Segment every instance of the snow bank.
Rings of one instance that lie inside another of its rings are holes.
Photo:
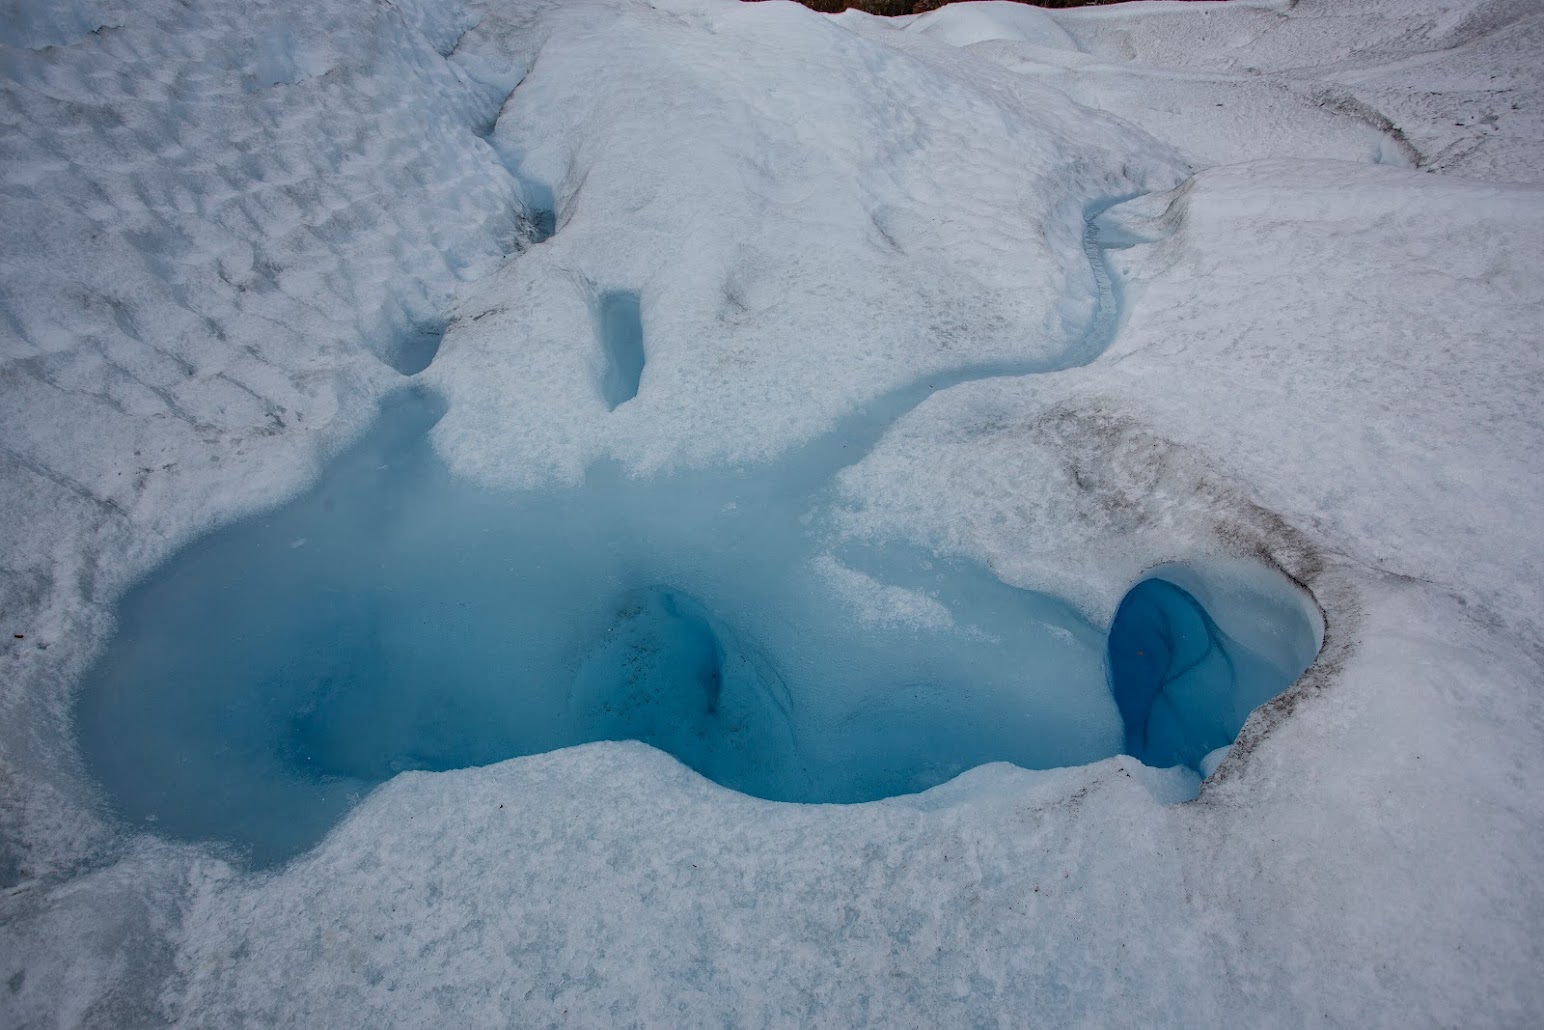
[[[906,26],[908,31],[924,34],[953,46],[965,46],[989,40],[1009,40],[1055,49],[1077,49],[1073,39],[1045,12],[1029,5],[1006,3],[995,0],[973,0],[925,13]]]

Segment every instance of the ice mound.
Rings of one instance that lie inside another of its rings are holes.
[[[966,46],[983,41],[1008,40],[1050,48],[1077,50],[1076,43],[1052,17],[1038,8],[1005,0],[973,0],[973,2],[955,3],[921,15],[906,26],[907,31],[925,34],[953,46]]]
[[[916,53],[877,41],[793,4],[675,2],[604,7],[613,31],[595,32],[596,5],[563,3],[542,11],[541,55],[506,100],[490,141],[531,198],[549,197],[556,233],[495,275],[465,302],[425,380],[451,403],[433,438],[455,471],[494,487],[578,480],[591,462],[609,456],[638,471],[764,461],[827,432],[845,415],[919,381],[986,365],[1049,367],[1091,318],[1101,288],[1082,252],[1086,209],[1098,201],[1176,185],[1187,169],[1165,146],[1034,81],[987,65],[960,65],[957,50],[935,42]],[[638,395],[622,405],[612,386],[596,390],[617,365],[609,345],[575,346],[596,339],[597,297],[634,295],[648,363]],[[492,11],[463,47],[472,54],[506,16]]]

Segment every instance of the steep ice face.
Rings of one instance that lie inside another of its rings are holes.
[[[639,297],[632,291],[609,291],[600,297],[598,304],[598,332],[607,367],[601,382],[601,393],[611,411],[637,395],[645,362],[644,340]]]
[[[1207,757],[1232,742],[1252,710],[1290,685],[1308,666],[1319,645],[1301,637],[1280,656],[1264,654],[1221,629],[1196,597],[1179,585],[1157,576],[1138,583],[1125,597],[1115,615],[1107,645],[1111,688],[1125,727],[1125,752],[1156,768],[1183,765],[1206,771]]]

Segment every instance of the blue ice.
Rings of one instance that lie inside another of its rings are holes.
[[[366,790],[402,770],[471,767],[595,740],[643,739],[730,788],[775,800],[855,802],[923,789],[980,763],[1004,759],[1030,768],[1084,763],[1119,751],[1122,734],[1103,671],[1104,634],[1058,599],[1005,586],[976,565],[943,563],[922,552],[848,547],[836,553],[847,568],[926,595],[948,611],[953,624],[927,628],[862,620],[816,564],[828,543],[801,478],[835,455],[811,446],[785,477],[719,470],[637,481],[603,464],[581,486],[503,495],[451,477],[425,436],[440,410],[433,398],[408,391],[391,400],[371,434],[332,464],[314,490],[277,510],[223,529],[193,544],[126,595],[117,635],[81,691],[77,723],[87,763],[124,815],[170,836],[233,841],[262,865],[310,845]]]
[[[1156,577],[1144,580],[1128,592],[1117,611],[1109,633],[1108,657],[1112,690],[1123,719],[1127,753],[1153,767],[1187,766],[1198,769],[1207,754],[1234,741],[1252,709],[1281,692],[1301,675],[1317,649],[1317,641],[1268,650],[1249,646],[1221,629],[1198,600],[1179,585]],[[1300,639],[1304,627],[1285,625],[1280,635],[1296,630]]]
[[[401,771],[464,768],[598,740],[641,739],[734,791],[785,802],[859,802],[923,790],[988,761],[1042,768],[1088,763],[1132,748],[1146,760],[1190,765],[1238,731],[1238,698],[1257,704],[1301,672],[1250,661],[1251,651],[1225,638],[1191,597],[1144,582],[1129,597],[1109,635],[1058,598],[1007,586],[975,563],[946,561],[921,548],[843,543],[825,521],[833,475],[866,452],[893,421],[937,390],[971,378],[1042,371],[1085,360],[1113,330],[1113,286],[1091,233],[1089,247],[1101,309],[1061,362],[969,368],[901,388],[767,467],[711,469],[638,479],[602,462],[578,486],[495,492],[453,478],[427,439],[444,405],[414,387],[390,397],[374,427],[297,500],[202,537],[130,590],[119,607],[118,632],[81,687],[75,713],[82,756],[112,805],[125,820],[175,838],[224,842],[261,867],[310,847],[368,790]],[[644,354],[637,294],[618,292],[600,298],[598,333],[617,377],[605,390],[614,407],[635,394]],[[923,620],[861,610],[849,592],[853,580],[927,611]]]
[[[645,362],[645,353],[639,294],[631,291],[607,291],[598,300],[598,330],[606,365],[601,384],[602,395],[609,409],[613,410],[637,395]]]

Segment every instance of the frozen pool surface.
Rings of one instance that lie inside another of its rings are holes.
[[[76,725],[88,765],[124,818],[170,836],[232,843],[263,866],[311,846],[365,791],[402,770],[463,768],[597,740],[636,739],[655,745],[728,788],[788,802],[858,802],[923,790],[978,764],[1002,760],[1033,769],[1084,763],[1132,749],[1145,759],[1191,765],[1235,736],[1249,708],[1291,683],[1313,654],[1258,654],[1217,629],[1197,600],[1179,586],[1138,585],[1109,636],[1057,598],[1004,585],[982,568],[907,547],[842,544],[824,521],[831,478],[934,389],[981,376],[1043,371],[1090,358],[1114,330],[1114,288],[1093,235],[1088,246],[1104,299],[1092,324],[1059,365],[964,368],[885,396],[823,437],[764,467],[713,469],[638,480],[602,463],[579,486],[500,494],[454,479],[434,453],[426,435],[444,408],[432,395],[409,388],[388,400],[375,426],[298,499],[198,540],[130,591],[120,609],[119,631],[79,693]],[[613,408],[636,393],[644,356],[638,296],[619,292],[599,299],[599,334],[616,376],[604,386]]]
[[[978,567],[949,565],[910,550],[828,552],[820,528],[805,518],[817,500],[772,477],[719,472],[634,481],[603,465],[580,488],[493,494],[452,478],[424,435],[439,411],[433,398],[408,392],[393,399],[368,437],[333,463],[316,489],[278,510],[217,532],[191,546],[125,597],[118,634],[81,695],[78,727],[90,766],[127,816],[171,835],[238,841],[260,862],[285,857],[314,841],[364,790],[404,769],[453,769],[595,740],[636,738],[661,747],[720,783],[759,796],[791,801],[859,801],[923,789],[979,763],[1001,759],[1033,767],[1087,762],[1120,751],[1122,726],[1104,679],[1104,634],[1056,599],[1007,587]]]

